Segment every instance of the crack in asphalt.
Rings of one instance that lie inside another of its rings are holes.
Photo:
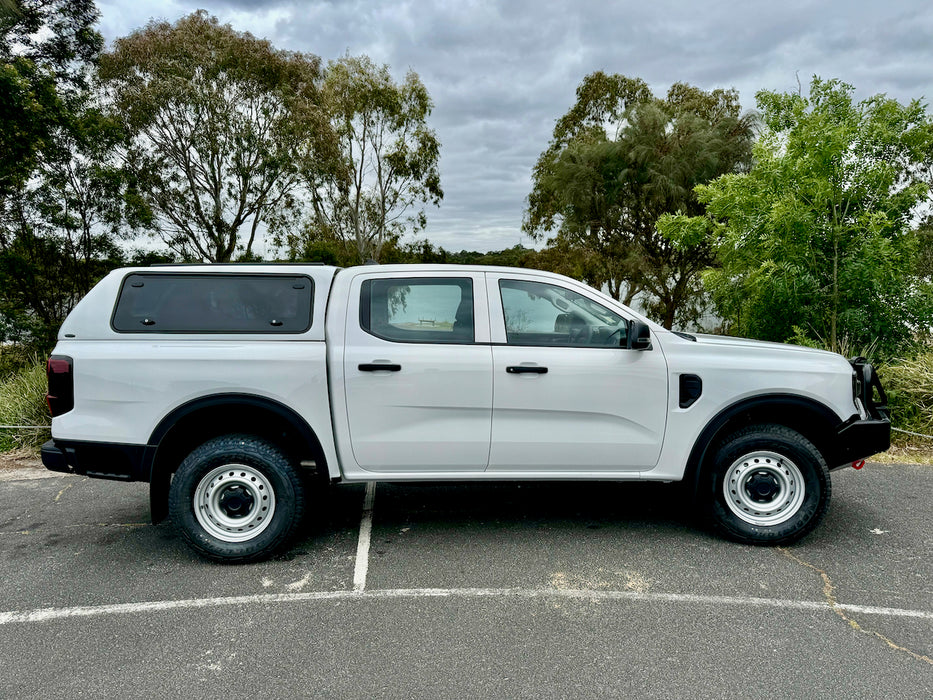
[[[864,627],[854,619],[848,616],[837,600],[835,587],[826,571],[806,561],[792,553],[784,546],[775,548],[785,557],[801,566],[811,569],[819,574],[823,583],[822,592],[830,609],[854,630],[879,639],[892,649],[906,654],[917,660],[933,665],[933,658],[913,651],[898,644],[886,636],[876,631]]]

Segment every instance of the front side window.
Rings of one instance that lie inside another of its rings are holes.
[[[295,275],[239,274],[137,273],[129,275],[124,279],[112,321],[114,331],[131,333],[302,333],[311,327],[313,284],[311,278]]]
[[[625,340],[628,326],[624,318],[603,306],[577,293],[559,286],[537,282],[502,279],[499,283],[506,328],[507,343],[515,345],[552,346],[618,346]]]
[[[363,329],[375,336],[392,341],[422,343],[474,343],[474,317],[472,280],[468,278],[394,278],[390,279],[373,279],[364,281],[361,290],[360,322]]]

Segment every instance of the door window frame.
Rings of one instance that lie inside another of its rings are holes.
[[[345,342],[352,343],[360,342],[390,345],[404,345],[465,346],[486,345],[490,344],[490,327],[489,310],[485,274],[481,271],[463,269],[427,270],[421,273],[409,267],[404,270],[382,270],[362,271],[354,276],[350,282],[345,331]],[[370,280],[446,280],[450,279],[471,280],[473,295],[473,329],[474,333],[472,341],[436,342],[429,340],[399,340],[382,337],[367,330],[361,322],[362,304],[362,290],[364,283]]]
[[[626,349],[618,344],[600,345],[574,344],[523,344],[508,341],[505,319],[504,302],[502,298],[500,281],[531,282],[557,287],[577,294],[619,316],[629,324],[635,315],[626,312],[626,308],[611,300],[602,298],[590,288],[583,285],[562,284],[563,281],[536,275],[510,274],[487,274],[487,291],[490,301],[490,328],[491,338],[494,345],[504,345],[512,347],[548,348],[611,350]]]

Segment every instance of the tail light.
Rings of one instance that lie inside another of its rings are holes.
[[[52,356],[47,363],[48,394],[47,392],[46,399],[50,413],[53,417],[61,415],[73,409],[74,401],[73,360],[69,356]]]

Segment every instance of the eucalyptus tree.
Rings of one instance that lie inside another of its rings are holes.
[[[555,244],[580,246],[592,252],[601,263],[587,281],[608,285],[612,294],[629,303],[638,292],[646,294],[649,308],[667,327],[690,320],[700,293],[700,272],[712,262],[712,250],[703,241],[694,246],[675,245],[656,228],[659,217],[665,213],[702,211],[693,188],[723,173],[746,169],[750,160],[755,115],[742,113],[735,90],[704,91],[682,83],[674,84],[663,99],[653,96],[643,80],[595,73],[585,78],[578,90],[576,104],[557,122],[551,143],[536,163],[523,228],[538,239],[551,231],[556,233]]]
[[[0,199],[17,191],[56,146],[56,134],[67,126],[71,107],[68,102],[87,87],[88,66],[93,63],[103,44],[103,39],[94,27],[99,14],[92,0],[7,0],[0,7],[0,137]]]
[[[125,161],[140,183],[140,190],[154,213],[157,233],[172,251],[187,259],[221,262],[238,255],[249,257],[258,234],[268,232],[272,235],[296,221],[299,202],[296,196],[303,174],[325,168],[332,162],[334,143],[323,103],[321,63],[315,55],[278,50],[268,42],[222,24],[202,10],[171,23],[155,21],[115,42],[113,50],[101,56],[99,75],[111,108],[122,119],[127,135]]]
[[[357,261],[378,260],[385,245],[397,243],[405,233],[422,231],[426,224],[425,204],[438,205],[443,197],[438,166],[440,144],[435,132],[427,124],[433,105],[427,89],[414,71],[409,71],[402,82],[396,82],[386,65],[378,66],[365,56],[355,57],[347,55],[328,64],[324,86],[332,128],[336,134],[339,150],[338,167],[328,170],[313,168],[307,171],[305,180],[311,193],[313,210],[303,235],[305,239],[339,242]],[[289,240],[289,249],[301,248],[301,240]]]
[[[113,124],[94,109],[89,77],[104,40],[94,27],[99,15],[91,0],[21,0],[0,4],[0,236],[0,340],[16,340],[48,347],[65,315],[120,254],[115,241],[116,227],[126,219],[127,186],[111,157],[116,135]]]

